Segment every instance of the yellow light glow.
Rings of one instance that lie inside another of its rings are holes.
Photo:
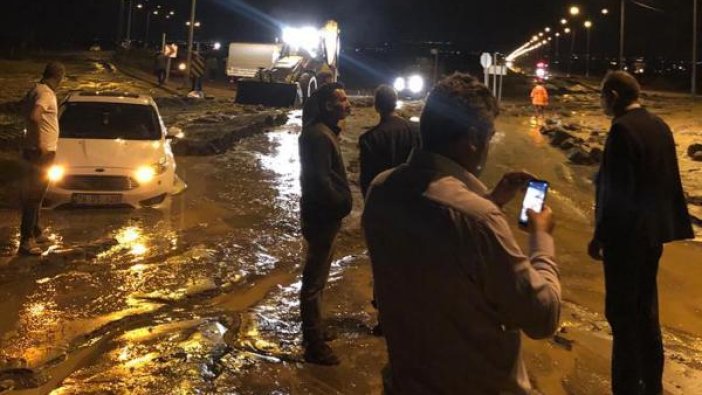
[[[154,177],[155,176],[155,172],[153,168],[149,166],[143,166],[139,168],[138,168],[136,172],[135,171],[135,176],[138,182],[141,183],[147,183],[151,181]]]
[[[135,227],[127,227],[120,231],[115,237],[117,241],[121,244],[130,244],[134,242],[141,237],[141,232],[139,228]]]
[[[148,251],[147,247],[143,244],[139,243],[137,243],[132,246],[132,248],[130,252],[132,255],[136,255],[139,256],[144,255]]]
[[[601,10],[601,12],[603,15],[607,15],[609,14],[609,10],[606,8],[605,8]]]
[[[54,165],[49,168],[48,173],[48,177],[50,181],[55,182],[60,181],[63,177],[65,173],[65,170],[63,166],[58,165]]]
[[[580,14],[580,10],[579,7],[575,6],[571,6],[569,11],[571,15],[576,16]]]
[[[566,25],[568,21],[564,18],[560,20],[560,22],[562,25]]]
[[[588,20],[584,22],[584,27],[587,28],[591,28],[592,26],[592,22]]]

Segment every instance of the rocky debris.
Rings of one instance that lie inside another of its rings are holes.
[[[687,149],[687,155],[691,158],[696,161],[702,161],[702,144],[696,143],[695,144],[691,144]]]
[[[594,165],[601,162],[603,152],[601,147],[602,139],[599,131],[595,131],[587,132],[584,127],[573,123],[562,124],[560,121],[551,118],[546,120],[545,124],[541,129],[541,133],[548,137],[551,145],[566,151],[566,156],[571,163],[579,165]],[[581,135],[584,137],[589,135],[586,140],[578,136]]]
[[[574,164],[581,165],[590,165],[594,164],[591,154],[585,149],[581,146],[575,146],[567,151],[567,156],[568,160]]]
[[[237,116],[216,115],[211,117],[204,117],[198,118],[197,122],[186,126],[185,137],[174,141],[172,148],[175,155],[192,156],[205,156],[223,153],[241,139],[265,131],[267,127],[283,125],[288,119],[287,113],[270,109],[259,114],[244,114]],[[212,118],[216,121],[203,121]]]

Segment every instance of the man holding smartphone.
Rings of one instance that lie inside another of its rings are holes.
[[[501,210],[532,177],[525,173],[508,173],[491,193],[478,179],[486,161],[498,106],[488,88],[469,75],[457,73],[439,82],[428,96],[420,121],[422,148],[414,151],[406,163],[375,177],[368,193],[363,216],[363,227],[372,263],[379,317],[386,338],[389,356],[385,390],[386,394],[414,394],[437,393],[466,394],[500,393],[527,394],[531,386],[521,357],[520,330],[533,339],[550,337],[558,327],[560,308],[560,286],[551,231],[554,226],[551,210],[546,206],[539,214],[529,209],[530,252],[524,255],[513,237],[508,220]]]
[[[589,255],[596,260],[604,260],[606,299],[605,304],[606,316],[613,332],[612,373],[612,389],[614,394],[661,394],[664,357],[659,319],[656,277],[664,242],[694,238],[681,183],[673,135],[665,122],[642,107],[639,102],[640,87],[634,76],[622,71],[608,73],[602,84],[601,101],[604,112],[614,118],[605,146],[603,159],[597,179],[596,206],[596,230],[588,248]]]

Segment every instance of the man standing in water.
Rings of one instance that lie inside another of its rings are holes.
[[[664,358],[658,309],[657,282],[657,271],[664,243],[694,237],[681,184],[673,134],[665,122],[642,107],[639,102],[640,86],[634,77],[624,71],[614,71],[605,76],[601,91],[601,103],[605,113],[614,119],[605,145],[604,156],[597,180],[595,233],[587,251],[593,259],[604,261],[606,296],[606,316],[613,333],[612,368],[612,389],[614,394],[661,394]]]
[[[352,200],[338,138],[341,130],[338,124],[350,114],[351,108],[342,84],[337,83],[329,83],[322,86],[314,93],[305,109],[308,113],[303,115],[303,128],[299,141],[301,168],[301,211],[302,233],[307,243],[307,248],[300,295],[300,301],[305,361],[325,365],[336,365],[340,361],[325,341],[331,340],[329,333],[323,326],[321,313],[322,307],[322,296],[328,277],[332,260],[334,242],[341,226],[341,220],[351,212]]]

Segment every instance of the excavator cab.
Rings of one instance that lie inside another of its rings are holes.
[[[334,82],[338,79],[339,35],[338,23],[329,20],[321,30],[310,27],[283,29],[283,45],[273,62],[267,66],[260,66],[253,76],[249,78],[243,78],[238,81],[236,102],[242,104],[255,104],[273,107],[290,107],[304,103],[307,99],[318,87],[320,82],[317,77],[323,78],[325,82]]]

